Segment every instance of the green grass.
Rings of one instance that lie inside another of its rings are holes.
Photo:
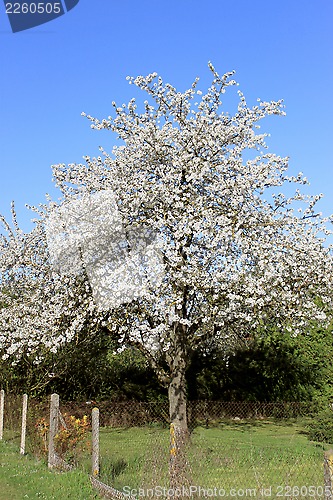
[[[260,490],[272,487],[270,498],[277,498],[276,494],[281,493],[279,498],[324,498],[319,494],[324,483],[323,464],[323,446],[309,441],[304,431],[306,423],[304,419],[284,421],[273,420],[257,421],[231,421],[219,422],[212,428],[197,427],[192,433],[190,443],[186,451],[186,471],[181,481],[188,485],[201,486],[205,488],[223,488],[227,491],[233,489],[256,489],[258,499]],[[168,465],[169,429],[157,426],[124,429],[102,428],[100,434],[101,480],[122,492],[126,485],[132,489],[169,486]],[[88,479],[91,465],[89,456],[82,457],[78,470],[59,474],[48,472],[45,462],[22,457],[18,453],[17,442],[0,443],[0,500],[12,500],[30,498],[88,500],[96,498],[90,486]],[[313,487],[317,488],[314,494],[299,494],[291,495],[287,487]]]
[[[309,441],[304,433],[304,421],[277,422],[273,420],[249,422],[225,422],[208,429],[199,426],[194,430],[186,455],[188,466],[185,477],[186,484],[199,485],[208,488],[242,489],[253,488],[257,490],[270,487],[277,492],[279,487],[283,487],[283,491],[290,486],[315,486],[319,492],[324,483],[323,474],[323,446]],[[101,456],[101,476],[103,481],[120,490],[127,486],[138,489],[156,486],[168,486],[168,459],[169,433],[167,429],[157,428],[132,428],[126,429],[102,429],[100,438]]]
[[[9,442],[0,442],[0,500],[47,499],[64,500],[68,499],[77,500],[89,500],[97,498],[90,484],[87,474],[80,470],[62,473],[58,473],[50,472],[44,462],[36,460],[28,456],[21,456],[18,452],[17,445]]]
[[[288,426],[270,422],[258,422],[254,424],[229,424],[213,429],[196,429],[193,436],[193,444],[191,449],[193,477],[202,479],[202,484],[212,487],[218,487],[222,485],[228,489],[233,488],[267,488],[271,486],[276,490],[279,485],[286,486],[323,485],[323,451],[322,447],[309,442],[303,432],[302,428],[294,422]]]

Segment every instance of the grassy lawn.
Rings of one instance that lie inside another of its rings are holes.
[[[309,442],[304,432],[304,421],[272,421],[236,422],[226,422],[209,429],[199,427],[194,430],[186,457],[188,468],[185,479],[187,484],[218,489],[223,488],[227,491],[233,488],[246,490],[254,488],[258,491],[272,487],[271,498],[322,498],[321,491],[324,485],[323,462],[323,445]],[[120,490],[127,486],[138,489],[159,486],[168,486],[168,458],[166,454],[169,444],[169,429],[154,428],[106,429],[101,430],[101,476],[103,481]],[[306,490],[311,486],[316,487],[315,494]],[[302,492],[297,493],[297,488],[303,487]],[[291,495],[290,487],[295,488]]]
[[[324,485],[323,462],[323,446],[309,441],[304,432],[304,420],[295,420],[283,421],[265,420],[263,421],[224,421],[211,428],[198,427],[193,431],[186,455],[187,470],[183,479],[185,484],[218,490],[222,488],[228,493],[231,489],[244,490],[236,498],[251,496],[243,492],[255,488],[257,498],[324,498],[322,491]],[[100,434],[101,480],[120,491],[127,491],[125,487],[132,489],[162,487],[169,488],[168,465],[169,429],[157,426],[124,429],[102,428]],[[11,500],[30,498],[88,500],[98,497],[93,493],[88,480],[91,465],[89,456],[82,457],[78,470],[59,474],[48,472],[45,462],[19,456],[17,443],[11,442],[0,443],[0,500]],[[266,496],[260,493],[261,489],[266,489]],[[316,489],[309,490],[310,485]]]
[[[211,487],[242,488],[267,488],[271,486],[277,491],[278,486],[323,486],[323,451],[322,447],[309,442],[299,426],[295,423],[289,425],[266,422],[258,422],[254,424],[230,424],[218,429],[196,429],[193,439],[193,476],[202,480],[203,484]]]
[[[32,459],[31,457],[19,455],[17,445],[6,442],[0,442],[0,500],[7,500],[35,499],[62,500],[68,499],[79,500],[88,500],[97,498],[89,482],[87,475],[81,470],[77,470],[64,473],[57,473],[49,472],[45,463]]]

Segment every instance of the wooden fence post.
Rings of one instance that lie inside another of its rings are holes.
[[[332,493],[332,489],[333,467],[333,450],[329,450],[325,452],[324,453],[324,484],[325,488],[324,497],[328,500],[332,500],[333,498]]]
[[[99,474],[99,408],[93,408],[92,411],[92,476],[96,478]]]
[[[28,395],[24,393],[23,398],[22,418],[21,438],[20,453],[20,454],[24,455],[25,453],[26,430],[27,418],[27,411]]]
[[[4,439],[3,438],[4,417],[4,404],[5,394],[4,390],[1,390],[0,393],[0,440]]]
[[[48,460],[48,467],[51,468],[55,467],[57,464],[57,460],[55,446],[55,437],[58,431],[59,411],[59,394],[51,394],[50,414],[49,437]]]

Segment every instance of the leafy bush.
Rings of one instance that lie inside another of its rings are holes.
[[[90,423],[87,416],[83,416],[81,419],[71,415],[64,414],[62,418],[58,433],[55,437],[55,444],[57,453],[60,458],[71,465],[77,465],[79,459],[84,452],[90,449],[90,442],[88,439],[88,434],[90,430]],[[49,431],[49,424],[48,420],[44,418],[41,418],[36,421],[35,428],[40,440],[40,450],[43,455],[47,456]]]
[[[329,408],[324,410],[314,417],[307,429],[308,431],[308,436],[310,440],[315,441],[329,443],[333,443],[333,410]]]

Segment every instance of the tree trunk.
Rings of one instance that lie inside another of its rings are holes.
[[[186,444],[189,438],[186,405],[187,400],[186,393],[186,380],[185,375],[187,366],[185,357],[183,352],[178,351],[172,360],[171,365],[171,379],[168,392],[169,398],[170,430],[170,487],[174,489],[183,487],[189,484],[189,476],[188,465],[186,457]]]
[[[169,411],[170,421],[179,434],[187,434],[188,430],[187,419],[186,402],[187,398],[186,393],[186,380],[185,376],[186,372],[186,362],[182,353],[177,353],[172,361],[171,372],[171,379],[168,392],[169,398]]]

